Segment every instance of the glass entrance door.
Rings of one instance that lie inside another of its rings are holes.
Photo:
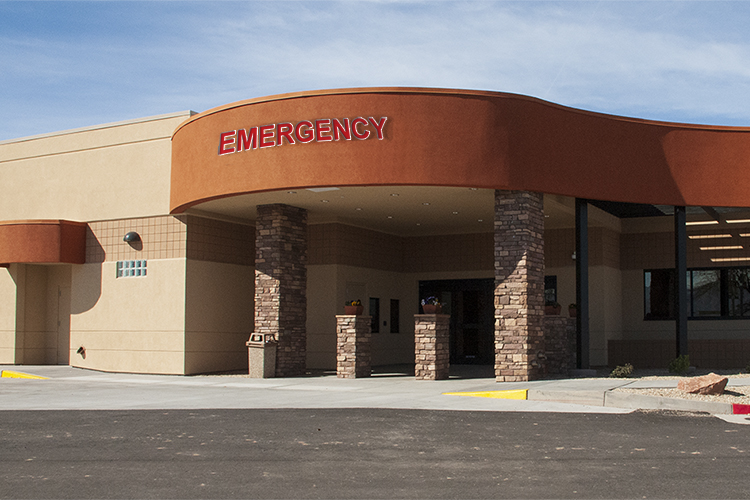
[[[494,364],[494,301],[493,297],[494,279],[489,279],[440,280],[420,281],[419,287],[420,293],[419,300],[433,295],[438,297],[443,304],[443,314],[450,314],[450,364]]]

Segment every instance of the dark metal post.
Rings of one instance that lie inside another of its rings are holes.
[[[590,364],[589,357],[589,315],[588,242],[588,204],[586,200],[576,198],[575,206],[576,236],[576,271],[577,339],[576,345],[577,353],[577,369],[588,369]]]
[[[675,262],[675,288],[674,315],[676,322],[676,356],[688,355],[687,305],[687,246],[686,223],[686,210],[684,206],[674,206],[674,213]]]

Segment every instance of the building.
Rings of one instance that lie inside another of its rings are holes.
[[[184,112],[0,142],[0,334],[0,364],[58,363],[105,371],[188,374],[248,368],[246,341],[252,332],[278,336],[276,376],[296,375],[307,369],[337,367],[336,323],[346,300],[361,299],[371,320],[372,365],[414,363],[414,315],[420,313],[420,298],[436,294],[450,315],[450,362],[494,364],[498,381],[543,377],[556,356],[557,370],[569,368],[578,330],[578,366],[664,366],[680,352],[689,352],[694,365],[743,368],[750,360],[750,202],[750,129],[655,122],[582,111],[523,96],[481,91],[399,88],[367,88],[296,93],[242,101],[200,113]],[[578,303],[579,321],[543,314],[547,303]]]

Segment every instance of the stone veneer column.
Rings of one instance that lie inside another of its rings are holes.
[[[417,380],[443,380],[448,378],[449,374],[449,325],[450,315],[436,314],[415,314],[415,375]]]
[[[354,378],[369,377],[371,373],[371,316],[337,315],[337,378]]]
[[[495,266],[495,372],[497,381],[526,381],[541,377],[541,365],[538,356],[544,353],[544,260],[543,237],[544,223],[542,194],[522,191],[495,190],[494,244]]]
[[[306,295],[307,233],[307,210],[282,204],[258,205],[256,223],[255,293],[255,334],[273,334],[278,343],[276,362],[276,377],[303,376],[306,368]]]

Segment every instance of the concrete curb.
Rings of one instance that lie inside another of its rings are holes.
[[[619,391],[606,391],[604,394],[604,406],[631,409],[675,410],[680,411],[705,412],[713,414],[734,414],[734,404],[728,403],[708,402],[666,397],[643,395]]]
[[[528,389],[527,400],[540,401],[549,401],[596,406],[605,406],[605,401],[604,392],[600,390],[566,390],[544,389],[532,389]]]
[[[737,415],[750,414],[750,405],[701,401],[657,396],[643,395],[613,390],[571,390],[537,389],[530,388],[527,394],[527,399],[537,401],[552,401],[556,402],[637,410],[642,409],[687,411],[694,412],[705,412],[717,415]]]

